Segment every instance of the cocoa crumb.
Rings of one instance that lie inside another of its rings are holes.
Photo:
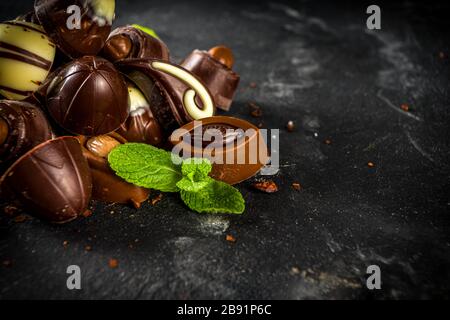
[[[250,107],[250,112],[251,116],[257,118],[262,116],[262,111],[261,107],[257,105],[253,102],[249,102],[251,103],[248,103],[249,109]]]
[[[275,182],[271,180],[266,180],[264,181],[260,181],[253,184],[253,187],[258,190],[267,193],[274,193],[278,191],[278,188]]]
[[[85,251],[89,252],[92,251],[92,246],[88,245],[86,246],[85,247]]]
[[[375,165],[373,162],[369,162],[367,163],[368,167],[372,168],[376,166]]]
[[[9,205],[4,208],[4,213],[8,216],[13,216],[17,213],[19,209],[16,207],[12,205]]]
[[[84,218],[87,218],[91,216],[92,215],[92,211],[88,209],[87,211],[86,209],[85,213],[84,211],[82,215]]]
[[[249,87],[253,89],[255,89],[257,86],[258,85],[254,82],[250,82]]]
[[[292,182],[292,186],[295,190],[299,191],[303,188],[302,187],[300,183],[294,182],[293,184]]]
[[[401,104],[400,108],[404,111],[407,112],[409,111],[409,106],[406,104]]]
[[[295,125],[293,121],[288,121],[287,125],[286,123],[286,128],[288,132],[293,132],[295,128]]]
[[[226,241],[234,243],[236,242],[236,238],[234,236],[230,235],[226,235]]]
[[[331,145],[332,141],[329,139],[327,139],[323,142],[327,145]]]
[[[25,222],[28,218],[26,215],[22,214],[19,215],[14,218],[14,222],[17,223],[21,223]]]
[[[291,274],[295,275],[300,274],[300,269],[297,267],[292,267],[291,270]]]
[[[114,269],[118,267],[118,260],[116,259],[111,258],[111,260],[110,258],[108,264],[111,269]]]
[[[150,203],[154,206],[159,202],[162,200],[163,195],[161,192],[159,195],[154,198],[151,199]]]
[[[70,242],[66,240],[64,241],[63,242],[63,246],[66,247],[67,247],[69,243]]]

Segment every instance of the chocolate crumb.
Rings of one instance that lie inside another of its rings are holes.
[[[70,242],[66,240],[64,241],[63,242],[63,246],[66,247],[67,247],[69,243]]]
[[[88,209],[89,210],[87,210],[81,215],[85,218],[87,218],[91,216],[92,215],[92,211]]]
[[[264,181],[260,181],[253,184],[253,187],[258,190],[267,193],[274,193],[278,191],[278,188],[274,181],[270,180],[266,180]]]
[[[26,215],[22,214],[19,215],[14,218],[14,222],[17,223],[21,223],[25,222],[28,218]]]
[[[16,207],[12,205],[9,205],[4,208],[4,213],[8,216],[13,216],[17,213],[19,209]]]
[[[401,104],[400,108],[404,111],[407,112],[409,111],[409,106],[406,104]]]
[[[300,269],[297,267],[292,267],[291,270],[291,274],[295,275],[300,274]]]
[[[236,238],[234,236],[230,235],[226,235],[226,241],[235,243],[236,242]]]
[[[7,268],[11,267],[12,265],[12,261],[8,259],[9,260],[4,260],[2,263],[3,266]]]
[[[110,258],[108,264],[111,269],[114,269],[118,267],[118,260],[116,259],[111,258],[111,260]]]
[[[329,139],[327,139],[323,142],[327,145],[331,145],[332,141]]]
[[[445,57],[445,56],[444,52],[439,52],[439,57],[440,59],[444,59]]]
[[[293,132],[295,128],[295,125],[293,121],[288,121],[287,125],[286,126],[287,131],[289,132]]]
[[[92,251],[92,246],[88,245],[86,246],[85,247],[85,251],[90,252],[88,251]]]
[[[150,203],[154,206],[159,202],[162,200],[163,195],[161,192],[159,195],[154,198],[151,199]]]
[[[294,182],[293,184],[292,182],[292,186],[295,190],[299,191],[303,188],[302,187],[300,183]]]
[[[369,162],[367,163],[368,167],[372,168],[376,166],[375,165],[373,162]]]
[[[257,105],[253,102],[249,102],[251,103],[248,103],[249,109],[250,107],[250,112],[251,116],[257,118],[262,116],[262,111],[261,107]]]

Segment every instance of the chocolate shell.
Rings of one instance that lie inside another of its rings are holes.
[[[52,130],[43,112],[37,107],[29,103],[16,101],[0,100],[0,172],[17,159],[35,146],[52,138]]]
[[[36,91],[48,75],[54,62],[56,49],[55,45],[45,33],[41,26],[28,22],[15,20],[1,23],[0,26],[0,94],[8,99],[15,100],[23,100]]]
[[[115,0],[35,0],[35,12],[41,24],[47,33],[64,53],[72,58],[77,58],[86,55],[97,55],[102,49],[110,33],[112,24],[115,17]],[[79,12],[79,21],[77,20]]]
[[[175,131],[169,139],[174,147],[173,152],[184,157],[197,157],[201,158],[205,157],[210,159],[212,163],[212,171],[210,175],[214,178],[225,182],[229,184],[235,184],[248,179],[255,175],[269,160],[267,146],[259,129],[250,123],[244,120],[236,118],[223,116],[215,116],[186,124],[186,125]]]
[[[150,104],[141,91],[137,87],[130,83],[128,86],[130,105],[130,114],[126,122],[119,127],[116,132],[118,133],[130,142],[147,143],[156,146],[161,146],[164,140],[164,134],[160,125],[154,116],[150,107]]]
[[[129,106],[127,86],[123,77],[119,74],[111,63],[104,59],[97,57],[87,56],[76,60],[65,66],[54,78],[48,88],[46,98],[46,105],[49,113],[60,126],[72,133],[91,136],[105,134],[116,130],[127,118],[129,114]]]
[[[108,39],[102,52],[102,56],[113,62],[120,60],[133,58],[154,59],[158,59],[166,61],[169,61],[169,50],[165,43],[141,30],[133,26],[124,26],[113,30]]]
[[[107,155],[113,146],[106,146],[99,143],[92,149],[96,152],[89,151],[89,138],[84,136],[79,136],[78,138],[82,146],[83,155],[87,159],[91,171],[93,184],[92,199],[108,202],[115,203],[133,204],[135,208],[139,208],[144,201],[148,199],[149,195],[149,190],[129,183],[117,176],[113,170],[109,166],[107,159]],[[128,142],[117,133],[112,133],[107,135],[106,143],[110,143],[115,141],[119,144]],[[100,149],[107,150],[105,155]]]
[[[212,116],[215,112],[215,107],[210,92],[200,80],[194,75],[180,66],[162,60],[144,59],[129,59],[117,62],[116,67],[128,77],[142,92],[149,102],[153,114],[161,126],[166,132],[170,132],[176,128],[193,120],[200,119]]]
[[[42,143],[24,155],[11,166],[0,179],[0,188],[3,196],[15,199],[25,208],[26,212],[54,223],[63,223],[73,220],[86,211],[91,195],[92,187],[91,176],[88,164],[81,151],[79,141],[73,137],[62,137]]]
[[[222,46],[211,48],[209,52],[197,50],[195,50],[180,64],[186,69],[190,71],[203,81],[210,91],[213,97],[216,107],[227,111],[229,110],[240,80],[240,76],[231,69],[234,63],[234,59],[231,50]]]

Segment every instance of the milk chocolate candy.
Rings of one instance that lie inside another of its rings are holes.
[[[31,214],[54,223],[63,223],[73,220],[87,210],[92,190],[91,176],[88,164],[81,151],[79,141],[73,137],[61,137],[43,143],[37,146],[18,159],[5,173],[0,180],[0,186],[3,197],[16,200],[23,206],[27,213]]]
[[[114,131],[127,119],[129,112],[129,106],[127,86],[123,77],[119,74],[111,63],[104,59],[91,56],[87,56],[76,60],[65,66],[54,78],[48,88],[46,98],[46,105],[49,113],[60,126],[72,133],[91,136],[105,134]]]
[[[0,100],[0,172],[17,159],[35,146],[52,138],[52,130],[43,113],[37,106],[21,101]]]
[[[117,133],[111,133],[107,135],[92,137],[79,136],[78,138],[82,146],[83,154],[88,161],[92,176],[93,186],[92,199],[97,200],[114,203],[133,204],[135,208],[139,208],[144,201],[148,199],[149,195],[149,190],[129,183],[117,176],[113,170],[109,166],[107,159],[108,154],[112,149],[121,144],[128,142]]]
[[[234,59],[231,51],[229,48],[222,46],[211,48],[208,52],[205,51],[195,50],[180,64],[186,69],[190,71],[201,79],[209,89],[213,97],[216,107],[227,111],[229,110],[240,80],[240,76],[231,69],[234,63]]]
[[[229,184],[235,184],[248,179],[256,174],[269,161],[267,146],[259,129],[250,123],[244,120],[236,118],[223,116],[212,117],[189,123],[174,132],[169,139],[174,146],[173,152],[182,156],[205,158],[209,158],[212,163],[212,171],[210,175],[214,178],[225,182]]]
[[[166,133],[172,131],[182,125],[194,120],[212,116],[215,112],[214,104],[210,92],[200,80],[190,72],[179,66],[162,60],[144,59],[129,59],[116,62],[116,67],[127,76],[127,77],[144,95],[149,103],[152,112],[155,118]]]
[[[166,61],[169,61],[169,49],[161,40],[153,36],[134,26],[129,26],[119,27],[112,32],[109,37],[102,52],[102,56],[113,62],[124,59],[136,58],[151,59],[158,59]]]
[[[23,100],[37,90],[41,84],[46,78],[52,66],[55,56],[56,46],[45,33],[41,26],[29,22],[17,21],[11,21],[0,23],[0,94],[8,99],[15,100]]]
[[[115,0],[35,0],[35,12],[41,24],[48,34],[65,54],[72,58],[77,58],[86,55],[97,55],[103,47],[108,37],[111,30],[112,23],[115,17]]]
[[[163,142],[164,138],[164,134],[162,129],[152,112],[148,101],[141,91],[136,86],[129,82],[128,86],[130,105],[130,114],[125,123],[120,126],[116,131],[130,142],[137,142],[150,144],[156,146],[160,146]]]

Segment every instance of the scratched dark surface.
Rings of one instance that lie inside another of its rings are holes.
[[[442,2],[415,5],[408,2],[382,5],[382,31],[368,31],[365,26],[367,3],[342,2],[282,2],[152,1],[118,1],[116,25],[136,23],[153,27],[168,44],[174,59],[178,61],[195,48],[206,49],[222,42],[234,49],[237,62],[236,69],[242,76],[241,88],[230,113],[269,128],[280,128],[281,168],[274,178],[281,191],[271,195],[253,192],[250,180],[239,185],[248,206],[243,216],[202,215],[189,212],[176,195],[165,195],[157,205],[145,204],[140,211],[118,205],[92,204],[94,215],[63,226],[52,226],[34,218],[19,224],[2,215],[0,224],[0,298],[60,298],[191,299],[357,299],[448,298],[450,281],[449,196],[450,47],[446,22],[449,7]],[[0,3],[0,20],[10,19],[29,10],[33,1],[5,0]],[[374,263],[382,270],[382,290],[370,291],[365,288],[366,268]],[[74,263],[82,269],[82,291],[66,290],[66,268]],[[260,119],[250,117],[247,105],[252,100],[262,107],[263,115]],[[296,131],[290,134],[283,128],[289,119],[296,123]],[[113,270],[107,265],[110,258],[118,259],[119,267]],[[302,184],[304,190],[296,191],[290,186],[294,181]],[[238,240],[234,244],[224,240],[228,233]],[[408,113],[400,109],[401,103],[410,106]]]

